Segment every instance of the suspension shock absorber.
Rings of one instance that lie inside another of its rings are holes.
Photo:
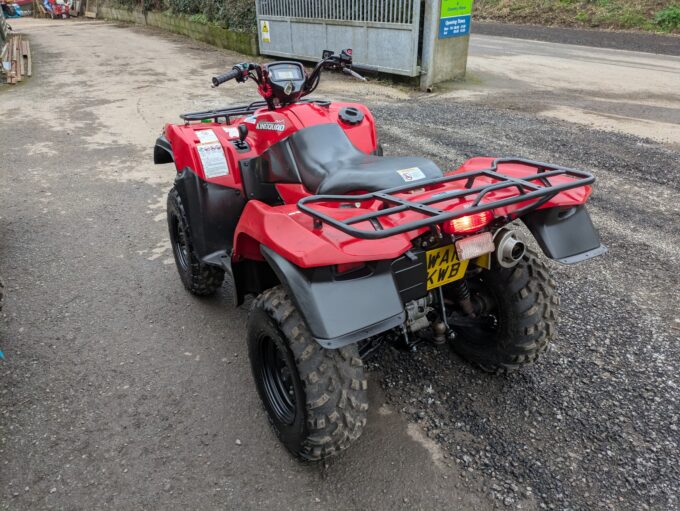
[[[451,293],[450,298],[455,302],[457,302],[465,314],[470,317],[475,317],[476,315],[475,308],[471,299],[471,293],[467,282],[464,278],[453,283],[449,287]]]

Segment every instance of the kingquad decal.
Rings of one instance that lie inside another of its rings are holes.
[[[255,127],[259,130],[265,130],[281,132],[285,131],[285,123],[282,121],[276,121],[272,122],[268,121],[259,121]]]
[[[398,170],[397,172],[402,178],[406,182],[410,182],[415,181],[426,178],[426,176],[420,168],[416,167],[406,169]]]

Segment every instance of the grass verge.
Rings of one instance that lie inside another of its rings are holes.
[[[544,25],[633,30],[640,30],[673,33],[680,33],[680,0],[663,1],[653,0],[476,0],[474,10],[476,19],[483,20]]]

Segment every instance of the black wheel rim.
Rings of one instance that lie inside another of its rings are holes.
[[[294,421],[296,413],[296,406],[295,391],[293,382],[294,368],[290,366],[287,359],[271,337],[263,336],[259,341],[261,364],[260,375],[265,396],[266,405],[277,421],[290,426]]]
[[[185,233],[181,226],[178,218],[174,215],[172,224],[173,226],[173,242],[176,259],[183,270],[188,270],[189,266],[189,255],[188,246]]]

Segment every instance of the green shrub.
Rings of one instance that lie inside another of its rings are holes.
[[[664,30],[672,31],[680,28],[680,5],[671,5],[657,13],[655,17],[655,23]]]
[[[145,11],[155,10],[160,11],[168,10],[172,12],[189,16],[192,21],[205,24],[213,23],[236,31],[256,33],[256,15],[255,0],[111,0],[116,4],[128,8],[141,8]]]
[[[232,30],[248,32],[255,32],[256,26],[256,19],[255,0],[165,0],[167,6],[171,11],[197,17],[196,21],[204,23],[215,23],[219,25],[227,27]]]
[[[201,13],[197,13],[199,14],[194,14],[189,17],[189,20],[196,23],[207,24],[209,23],[208,17],[205,14]]]

